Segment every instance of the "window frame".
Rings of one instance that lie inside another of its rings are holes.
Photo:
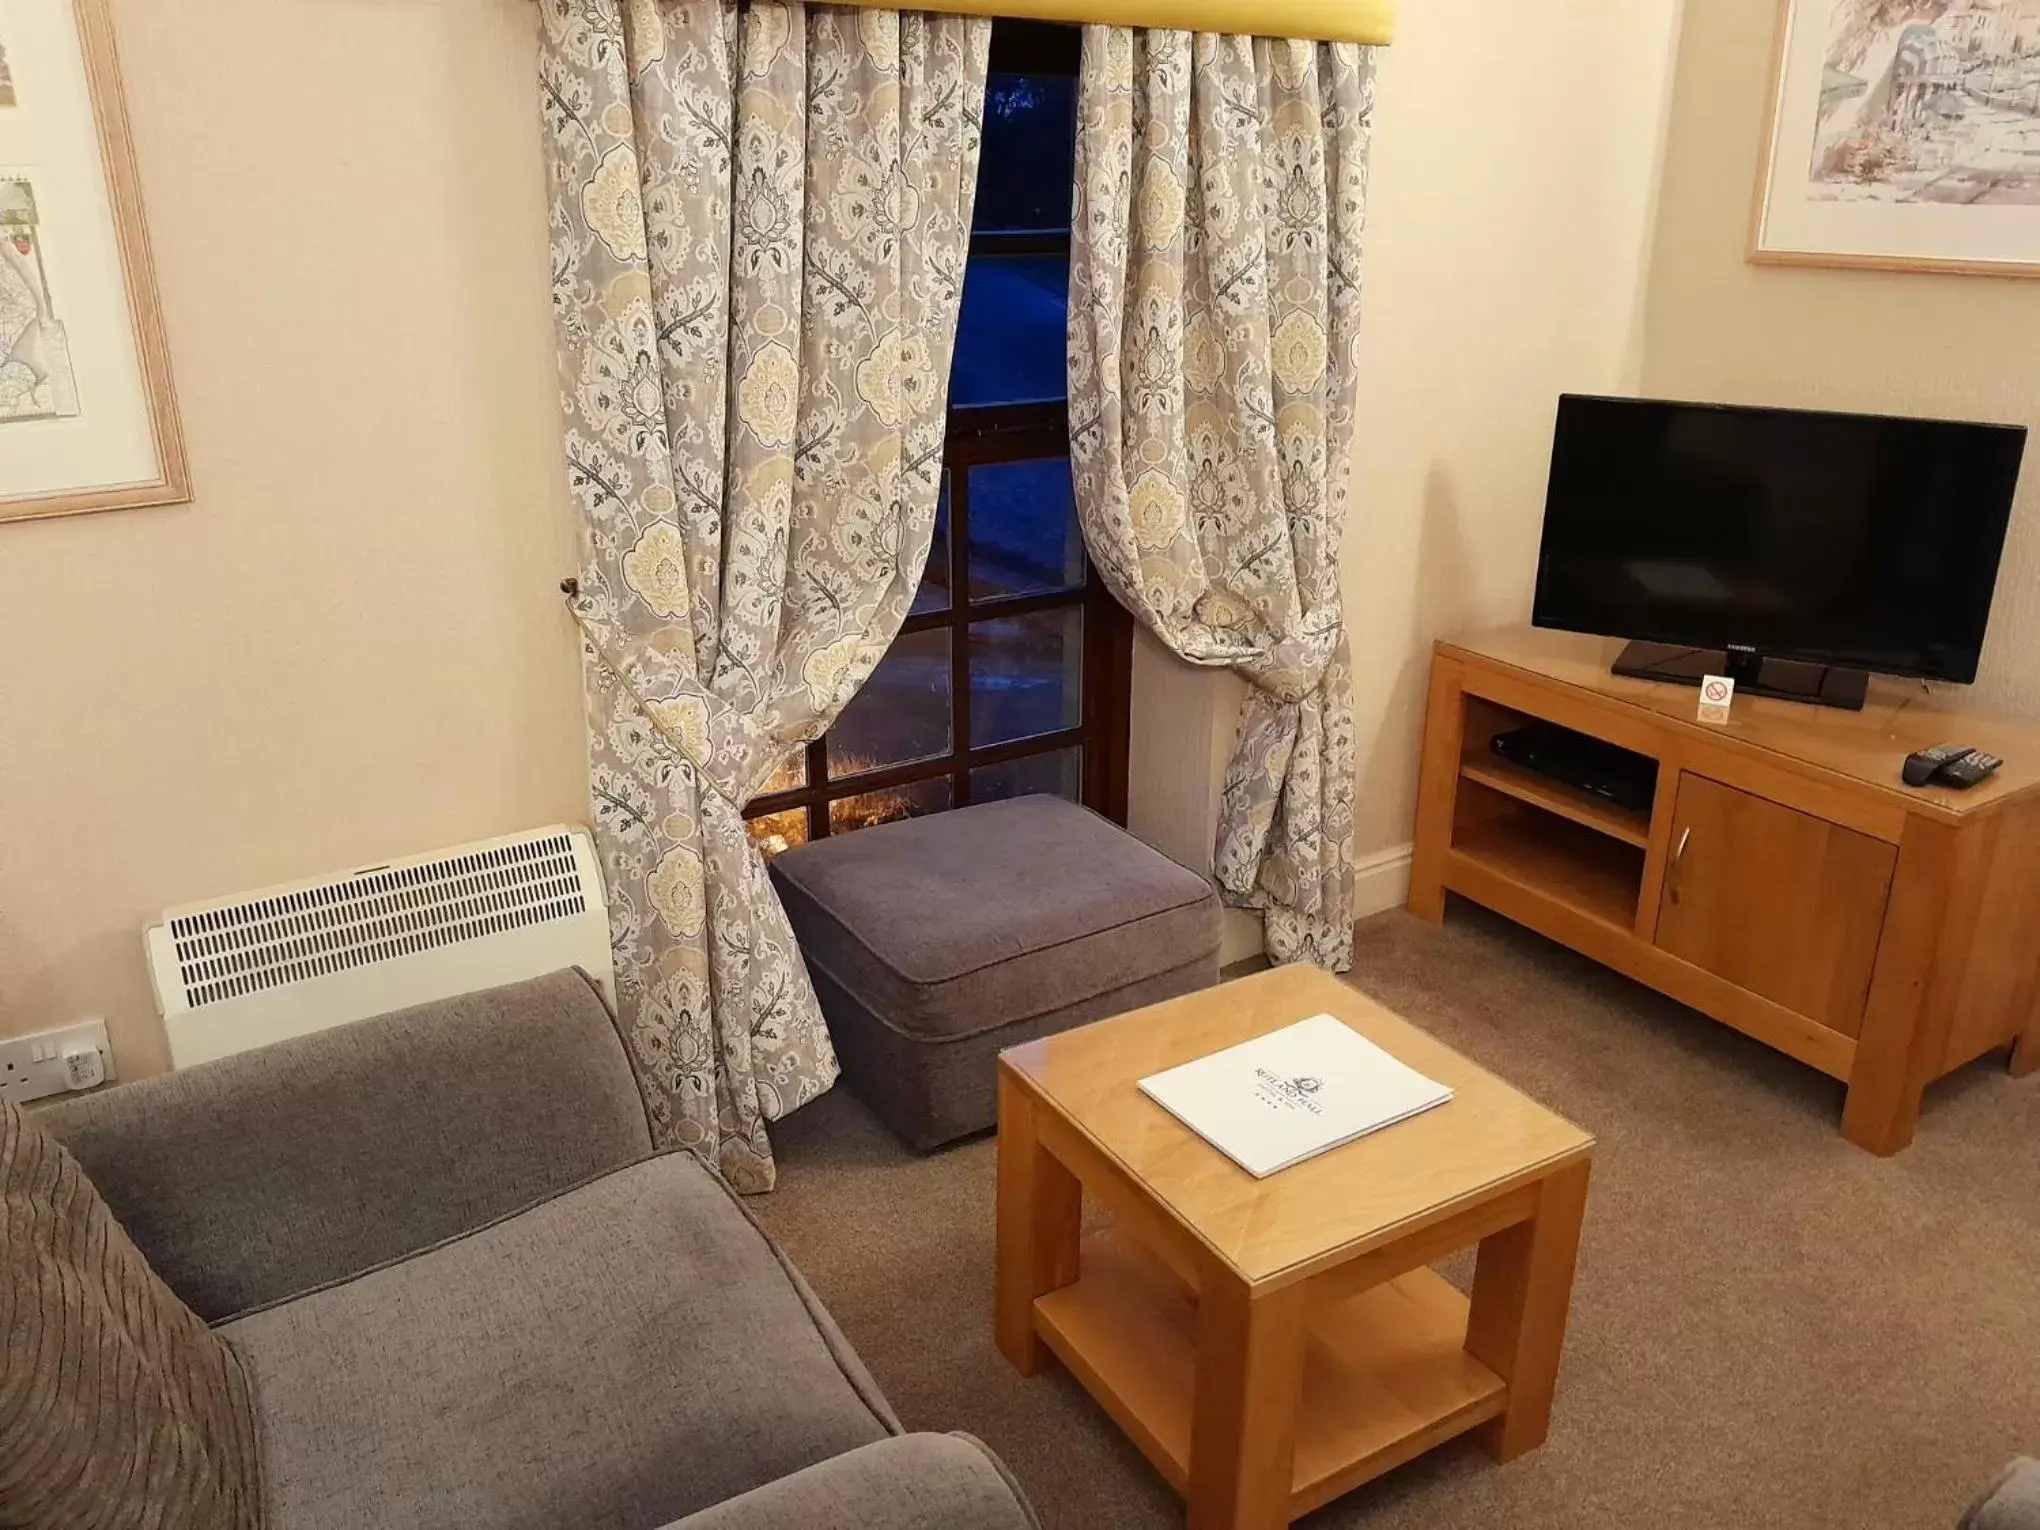
[[[805,784],[759,797],[744,811],[747,820],[804,809],[809,841],[829,837],[832,802],[944,778],[950,782],[951,809],[969,805],[972,770],[1077,748],[1082,749],[1082,803],[1117,823],[1126,822],[1130,719],[1131,621],[1086,557],[1084,579],[1079,585],[1017,595],[970,598],[969,471],[973,467],[1068,457],[1068,405],[1058,402],[951,411],[943,464],[949,481],[948,570],[950,599],[944,608],[908,616],[900,635],[945,630],[950,633],[951,735],[948,753],[848,775],[830,775],[826,735],[807,746]],[[980,622],[1075,607],[1083,611],[1082,708],[1078,726],[983,746],[971,747],[970,630]]]

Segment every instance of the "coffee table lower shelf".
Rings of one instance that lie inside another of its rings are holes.
[[[1360,1484],[1502,1413],[1507,1399],[1504,1380],[1464,1350],[1469,1300],[1435,1272],[1420,1268],[1319,1310],[1311,1319],[1298,1421],[1289,1515],[1299,1517]],[[1035,1300],[1035,1322],[1040,1336],[1179,1493],[1188,1490],[1198,1319],[1195,1298],[1160,1261],[1123,1235],[1103,1234],[1084,1239],[1078,1281]]]

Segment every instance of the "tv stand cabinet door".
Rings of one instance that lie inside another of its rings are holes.
[[[1859,1034],[1896,860],[1896,846],[1700,776],[1684,773],[1680,781],[1655,933],[1657,947],[1847,1036]]]

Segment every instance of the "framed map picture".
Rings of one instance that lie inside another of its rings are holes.
[[[1783,0],[1767,161],[1758,194],[1750,258],[1757,261],[2040,277],[2040,0]]]
[[[187,469],[119,74],[108,0],[6,0],[0,7],[0,521],[189,500]]]

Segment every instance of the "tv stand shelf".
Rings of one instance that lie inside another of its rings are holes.
[[[1434,656],[1425,729],[1410,907],[1423,918],[1442,919],[1448,890],[1491,908],[1845,1082],[1844,1135],[1879,1155],[1911,1142],[1927,1084],[2007,1045],[2015,1074],[2040,1069],[2040,726],[1975,712],[1908,685],[1873,680],[1860,712],[1738,694],[1727,724],[1701,724],[1691,687],[1612,674],[1622,643],[1517,626],[1440,642]],[[1622,807],[1493,755],[1489,740],[1529,719],[1573,729],[1657,762],[1656,790],[1649,811]],[[1899,766],[1910,751],[1949,740],[1985,748],[2008,761],[1995,777],[1968,792],[1903,787]]]
[[[1634,921],[1640,894],[1643,854],[1624,850],[1621,843],[1556,818],[1543,819],[1528,813],[1460,829],[1449,854],[1456,881],[1474,887],[1505,883],[1527,895],[1558,903],[1615,931],[1627,931]]]
[[[1628,809],[1495,756],[1484,759],[1467,757],[1459,768],[1461,777],[1638,848],[1647,848],[1650,818],[1647,812]]]

